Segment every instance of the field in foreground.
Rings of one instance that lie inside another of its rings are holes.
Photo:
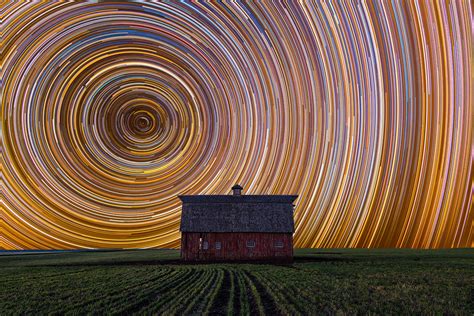
[[[292,314],[373,313],[474,314],[474,249],[434,250],[301,249],[295,252],[295,263],[289,266],[261,264],[180,264],[178,250],[145,250],[6,255],[0,255],[0,314],[65,314],[104,313],[131,314],[138,313],[203,314]]]

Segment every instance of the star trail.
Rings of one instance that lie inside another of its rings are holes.
[[[472,1],[384,1],[302,2],[283,3],[42,3],[11,2],[2,4],[1,77],[1,197],[0,248],[7,249],[179,247],[180,194],[228,194],[232,185],[240,182],[246,194],[298,194],[295,210],[295,247],[401,247],[432,248],[473,246],[474,70]]]

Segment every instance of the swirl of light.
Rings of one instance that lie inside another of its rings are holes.
[[[295,245],[301,247],[473,247],[473,225],[474,95],[471,2],[421,3],[417,1],[405,3],[250,3],[211,4],[207,3],[2,3],[1,156],[2,187],[0,248],[114,248],[179,247],[180,194],[226,194],[234,183],[241,183],[248,194],[299,194],[295,214]]]

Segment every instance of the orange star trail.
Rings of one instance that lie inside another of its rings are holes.
[[[474,62],[472,1],[363,1],[321,2],[181,3],[43,3],[15,2],[1,4],[2,25],[1,54],[1,190],[0,249],[128,248],[179,247],[180,202],[176,195],[207,194],[228,194],[233,184],[242,184],[245,194],[298,194],[295,204],[295,247],[409,247],[422,248],[473,247]]]

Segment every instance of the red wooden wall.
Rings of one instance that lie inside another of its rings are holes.
[[[265,260],[289,262],[293,261],[293,239],[291,233],[195,233],[183,232],[181,240],[181,258],[186,261],[204,261],[247,260]],[[255,247],[247,247],[247,241],[255,241]],[[281,242],[284,246],[281,248],[275,247],[277,242]],[[203,249],[204,241],[208,241],[208,249]],[[221,249],[216,249],[216,242],[221,242]],[[200,237],[201,239],[201,249],[200,246]]]

